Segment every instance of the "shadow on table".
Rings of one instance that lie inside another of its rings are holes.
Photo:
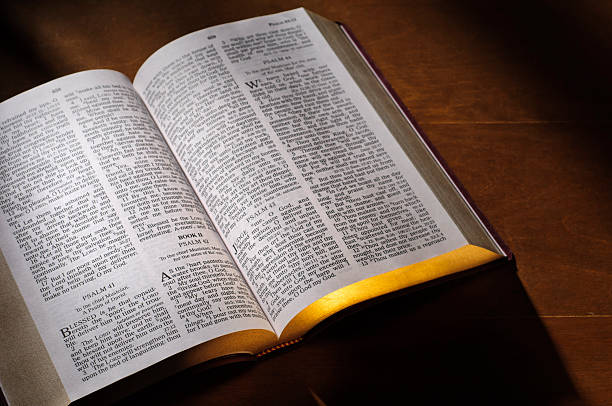
[[[579,404],[580,400],[547,332],[531,303],[517,275],[514,262],[504,264],[501,268],[477,274],[392,300],[350,317],[330,327],[306,345],[323,347],[318,352],[337,353],[330,362],[335,371],[326,378],[316,380],[311,386],[323,400],[330,405],[350,403],[367,404],[393,404],[403,398],[406,404]]]
[[[493,270],[479,273],[385,301],[358,312],[340,316],[319,330],[302,344],[258,362],[235,364],[196,373],[183,373],[163,381],[123,400],[124,405],[146,403],[158,405],[172,403],[199,404],[316,404],[310,390],[328,406],[350,404],[539,404],[582,404],[547,332],[531,303],[516,273],[515,264],[508,262]]]

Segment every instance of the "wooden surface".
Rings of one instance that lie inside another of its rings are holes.
[[[148,55],[169,41],[203,27],[301,6],[349,25],[477,203],[517,256],[517,274],[511,266],[385,302],[331,325],[296,348],[257,363],[237,364],[203,372],[179,375],[141,391],[121,403],[198,405],[203,404],[318,404],[383,404],[400,398],[404,404],[472,403],[493,404],[612,404],[612,243],[611,186],[612,2],[513,1],[495,5],[488,1],[360,1],[313,1],[133,2],[68,1],[3,3],[0,9],[0,25],[3,30],[0,101],[56,77],[77,71],[103,67],[118,70],[132,77]]]

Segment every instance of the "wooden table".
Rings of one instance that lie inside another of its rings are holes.
[[[132,77],[146,57],[169,41],[200,28],[300,6],[349,25],[478,204],[517,256],[517,267],[487,273],[385,302],[331,325],[296,348],[257,363],[232,365],[203,372],[178,375],[137,393],[121,403],[198,405],[233,404],[383,404],[395,399],[404,404],[473,402],[487,404],[612,404],[612,214],[611,154],[612,104],[612,3],[595,1],[560,5],[555,2],[516,1],[494,6],[490,1],[360,1],[350,2],[331,1],[193,2],[50,1],[45,3],[3,4],[0,11],[4,40],[0,56],[1,100],[57,77],[77,71],[101,67],[119,70]]]

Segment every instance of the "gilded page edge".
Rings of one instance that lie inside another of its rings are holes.
[[[504,256],[487,249],[468,244],[450,252],[410,265],[362,280],[330,293],[311,304],[296,315],[283,331],[278,341],[283,342],[294,340],[302,336],[315,326],[332,315],[351,306],[398,290],[417,285],[492,262]]]
[[[238,362],[248,360],[254,360],[256,355],[275,345],[277,341],[277,335],[269,330],[257,329],[248,329],[227,334],[202,343],[171,356],[137,372],[87,395],[83,399],[88,404],[109,404],[145,388],[160,382],[169,377],[182,372],[194,373],[228,363]]]

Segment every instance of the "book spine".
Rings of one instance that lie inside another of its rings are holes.
[[[257,358],[267,355],[270,353],[280,349],[283,348],[296,344],[304,339],[302,338],[304,337],[298,337],[298,338],[284,342],[268,348],[257,354],[256,355]]]
[[[468,192],[449,167],[414,118],[414,117],[368,54],[365,50],[349,27],[340,22],[336,22],[355,47],[371,70],[405,117],[439,164],[442,169],[454,185],[467,204],[498,246],[511,261],[513,254],[509,248],[504,242],[483,213],[476,205]]]

